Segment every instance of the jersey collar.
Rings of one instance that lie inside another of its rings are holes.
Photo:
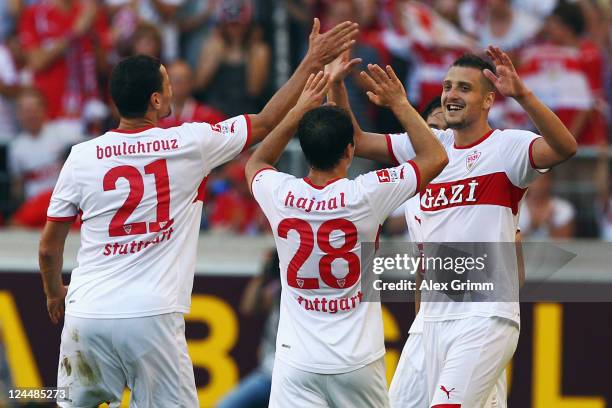
[[[314,184],[310,178],[306,177],[303,178],[303,179],[305,183],[316,189],[321,190],[323,189],[329,185],[337,181],[342,179],[343,178],[339,178],[333,179],[328,181],[325,185],[321,186]]]
[[[463,146],[459,146],[458,147],[456,143],[454,143],[454,148],[457,149],[468,149],[473,147],[485,141],[496,129],[492,129],[489,131],[483,136],[474,142],[468,145]]]

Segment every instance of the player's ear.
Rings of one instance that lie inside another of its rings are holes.
[[[161,108],[162,102],[162,95],[158,92],[153,92],[150,97],[150,102],[152,106],[155,110],[159,110]]]
[[[487,110],[491,109],[495,99],[495,92],[491,91],[487,92],[484,99],[483,107],[486,111]]]

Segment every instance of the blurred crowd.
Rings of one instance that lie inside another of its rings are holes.
[[[173,88],[173,114],[161,123],[164,128],[192,121],[216,122],[243,113],[256,113],[296,67],[307,47],[307,37],[314,15],[320,18],[324,30],[346,19],[360,23],[361,35],[352,52],[364,63],[392,64],[403,79],[411,102],[420,109],[441,92],[441,81],[450,63],[465,51],[479,52],[490,43],[508,50],[526,84],[561,117],[581,145],[580,156],[534,186],[526,199],[521,225],[527,236],[562,238],[577,236],[612,238],[612,201],[610,197],[609,119],[612,90],[612,6],[608,0],[333,0],[1,0],[0,5],[0,226],[42,227],[50,195],[70,146],[114,128],[119,120],[108,95],[107,82],[112,65],[129,54],[148,54],[159,58],[167,65]],[[201,228],[247,234],[266,233],[267,224],[244,184],[244,156],[211,174],[206,185],[205,212]],[[363,129],[381,133],[401,130],[389,111],[379,110],[368,101],[359,75],[346,79],[351,105]],[[494,127],[532,129],[532,124],[514,101],[498,98],[490,117]]]

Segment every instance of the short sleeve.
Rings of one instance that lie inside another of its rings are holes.
[[[408,135],[405,133],[387,134],[385,135],[386,139],[388,152],[394,166],[407,162],[415,158],[416,154]],[[439,139],[443,139],[444,132],[442,132],[436,129],[431,129],[435,136]]]
[[[52,194],[49,206],[47,212],[47,219],[51,221],[68,222],[73,222],[77,217],[80,200],[80,196],[77,184],[74,179],[73,170],[73,157],[74,151],[72,151],[63,166]]]
[[[508,130],[503,132],[499,145],[499,159],[504,165],[506,174],[511,182],[517,187],[524,188],[528,186],[538,175],[547,171],[547,169],[536,169],[532,154],[533,144],[540,136],[532,132],[519,130]]]
[[[358,177],[355,181],[360,187],[366,196],[373,210],[377,217],[380,224],[396,209],[415,194],[418,188],[420,176],[418,167],[412,160],[395,167],[374,171]]]
[[[272,167],[268,167],[259,170],[253,178],[251,188],[255,199],[272,225],[273,221],[273,217],[276,211],[276,204],[274,200],[276,196],[275,192],[286,182],[295,177],[278,171]]]
[[[200,147],[203,157],[205,165],[209,171],[233,159],[247,147],[251,132],[250,120],[247,115],[242,115],[225,120],[216,124],[200,123],[190,123],[183,125],[189,127],[195,135],[196,142]]]

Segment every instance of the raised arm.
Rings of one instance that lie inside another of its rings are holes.
[[[355,153],[357,156],[384,163],[392,163],[393,159],[389,153],[385,136],[381,134],[366,132],[361,129],[350,107],[347,90],[344,84],[344,80],[354,67],[361,62],[361,59],[354,59],[350,60],[348,50],[339,56],[331,63],[326,66],[326,70],[330,75],[330,90],[328,93],[328,101],[332,102],[348,111],[352,119],[354,131],[355,149]]]
[[[508,55],[496,47],[490,46],[486,51],[495,64],[496,74],[487,69],[482,72],[490,80],[502,95],[513,98],[519,103],[529,116],[542,136],[533,143],[532,156],[535,166],[540,169],[552,167],[570,158],[576,153],[577,145],[575,138],[557,116],[528,89],[518,75],[514,66]]]
[[[275,128],[295,104],[309,76],[322,70],[324,65],[332,61],[340,54],[352,46],[358,33],[358,24],[347,21],[339,24],[324,34],[319,33],[320,25],[319,20],[315,18],[312,30],[310,35],[308,52],[292,76],[273,96],[259,114],[250,115],[251,127],[251,145],[259,142]]]
[[[39,247],[39,265],[42,277],[44,291],[47,298],[47,305],[49,317],[54,324],[58,323],[64,315],[65,306],[64,301],[67,291],[66,287],[63,283],[61,274],[63,261],[64,244],[70,228],[71,223],[67,222],[62,222],[48,221],[43,230]]]
[[[329,76],[321,71],[316,74],[311,74],[308,79],[301,95],[295,106],[289,112],[283,120],[257,148],[248,161],[246,165],[245,172],[247,183],[250,187],[254,176],[262,169],[274,166],[279,159],[281,155],[297,128],[299,122],[304,114],[320,105],[327,91],[327,88]]]
[[[442,145],[425,122],[414,108],[408,102],[404,88],[391,67],[387,65],[385,71],[377,65],[368,64],[369,75],[362,70],[361,75],[371,89],[367,93],[370,100],[378,106],[390,108],[405,130],[408,136],[416,154],[414,161],[420,172],[420,180],[419,191],[423,188],[442,171],[448,162],[448,157]]]

